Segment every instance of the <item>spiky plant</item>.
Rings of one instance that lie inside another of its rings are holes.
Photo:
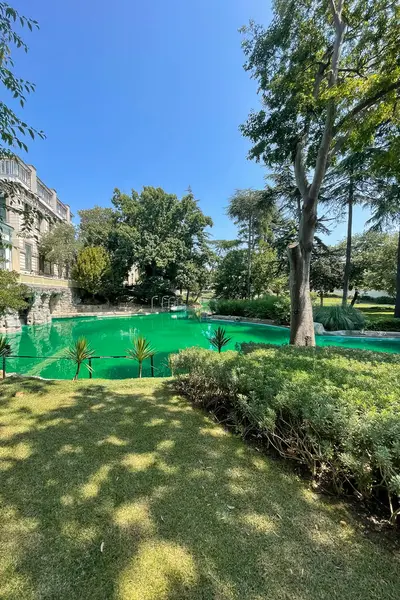
[[[8,338],[4,335],[0,335],[0,356],[6,356],[11,353],[10,352],[10,343]]]
[[[79,375],[80,369],[83,363],[91,374],[93,368],[88,364],[84,362],[90,359],[94,354],[94,352],[89,346],[88,340],[84,337],[81,337],[75,341],[66,352],[66,357],[75,362],[76,366],[76,372],[72,380],[77,380]]]
[[[227,336],[226,337],[226,333],[225,329],[220,326],[218,328],[213,331],[213,335],[210,337],[210,341],[213,346],[217,349],[220,354],[222,349],[225,346],[230,342],[232,338]]]
[[[315,310],[314,319],[317,322],[322,324],[326,330],[330,331],[347,330],[362,330],[365,326],[365,317],[361,311],[350,306],[344,306],[336,305],[338,306],[320,307]]]
[[[143,336],[133,336],[132,343],[133,347],[127,350],[129,357],[138,362],[138,377],[141,378],[142,374],[143,363],[146,359],[150,358],[155,355],[156,351],[151,345],[149,341]]]

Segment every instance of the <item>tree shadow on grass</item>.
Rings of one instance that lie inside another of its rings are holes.
[[[47,386],[47,397],[39,389],[21,397],[10,396],[9,413],[12,422],[2,439],[0,472],[2,572],[1,593],[6,600],[67,598],[71,600],[255,599],[266,598],[308,599],[341,598],[396,598],[400,583],[397,557],[363,537],[341,504],[322,503],[290,470],[259,455],[172,393],[170,381],[130,381],[66,383]]]

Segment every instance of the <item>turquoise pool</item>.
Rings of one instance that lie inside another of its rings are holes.
[[[22,358],[7,358],[7,372],[16,372],[22,374],[64,379],[72,378],[75,368],[69,361],[46,358],[52,356],[62,358],[71,342],[81,336],[86,336],[96,355],[102,356],[125,355],[134,334],[142,334],[150,341],[157,351],[154,361],[156,375],[168,375],[168,356],[182,348],[193,346],[210,347],[209,337],[211,330],[219,325],[215,322],[199,322],[189,319],[184,315],[163,313],[143,316],[115,317],[84,317],[69,319],[54,319],[51,324],[38,326],[24,326],[21,332],[10,335],[12,354],[45,357],[40,359]],[[254,341],[281,345],[289,342],[289,331],[285,328],[246,323],[224,322],[223,326],[232,340],[227,348],[234,349],[236,343]],[[400,353],[400,339],[359,338],[328,336],[319,336],[316,343],[321,346],[336,346],[394,353]],[[105,359],[93,360],[94,376],[113,379],[135,377],[137,373],[137,364],[129,359]],[[150,375],[150,363],[144,366],[144,375]],[[88,377],[87,369],[82,369],[81,377]]]

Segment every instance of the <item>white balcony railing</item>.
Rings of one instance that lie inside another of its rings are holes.
[[[47,204],[51,206],[52,195],[51,193],[43,183],[38,179],[37,180],[37,193],[40,198]]]
[[[0,159],[0,178],[5,177],[11,179],[17,179],[20,181],[30,189],[31,189],[31,172],[23,165],[18,161],[14,159]]]
[[[61,202],[57,201],[57,212],[60,217],[64,219],[67,219],[67,210],[66,208]]]

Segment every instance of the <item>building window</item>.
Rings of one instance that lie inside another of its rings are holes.
[[[12,248],[11,243],[11,229],[5,226],[3,227],[0,226],[0,269],[11,270],[11,252]]]
[[[61,218],[66,219],[67,219],[67,211],[66,207],[62,205],[58,200],[57,203],[57,212]]]
[[[25,243],[25,270],[29,272],[33,271],[32,270],[32,245],[27,243]]]
[[[37,228],[40,233],[44,232],[43,231],[43,225],[44,219],[42,215],[40,214],[38,214],[37,219]]]
[[[6,202],[5,198],[0,196],[0,220],[4,222],[7,222],[7,213]]]
[[[54,271],[53,266],[53,264],[46,260],[44,256],[43,255],[39,255],[39,273],[42,275],[48,275],[52,276]]]
[[[11,250],[8,245],[7,243],[1,242],[0,243],[0,269],[9,270],[11,269]]]

